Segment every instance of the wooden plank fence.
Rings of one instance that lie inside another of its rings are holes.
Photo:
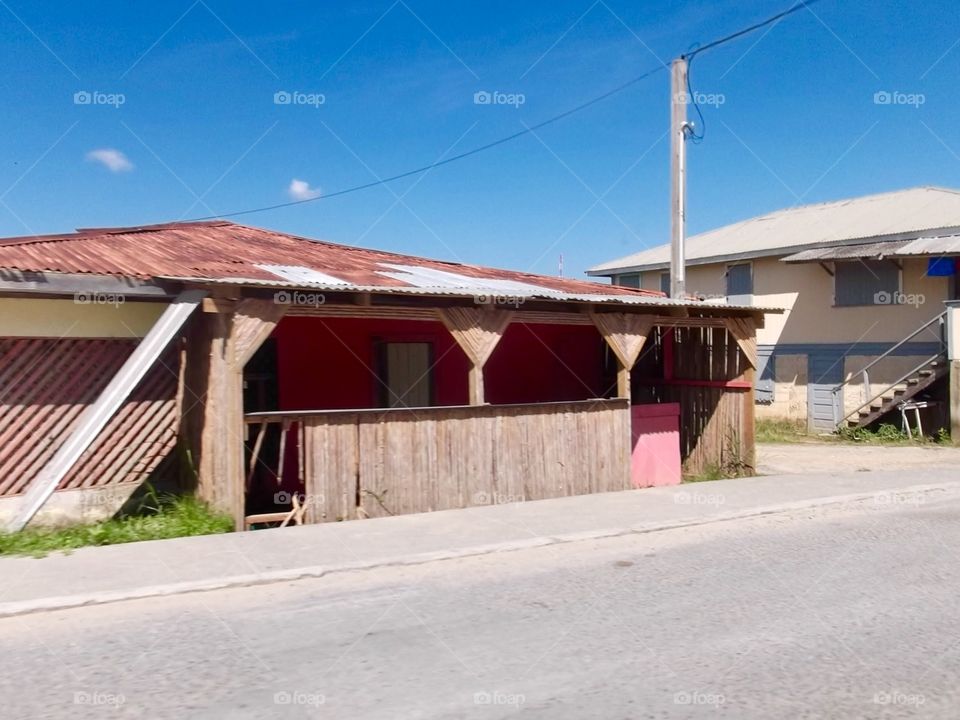
[[[523,405],[437,407],[409,409],[252,414],[246,419],[251,425],[288,419],[300,424],[307,522],[326,522],[363,517],[376,517],[630,489],[630,419],[627,399],[601,400]]]

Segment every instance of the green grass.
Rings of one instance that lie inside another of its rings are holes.
[[[735,478],[742,475],[730,470],[726,470],[718,465],[710,465],[703,470],[700,474],[684,474],[682,480],[683,484]]]
[[[946,429],[941,428],[934,439],[924,437],[911,439],[897,426],[890,424],[882,424],[875,430],[860,428],[842,428],[833,434],[813,434],[808,431],[805,421],[778,419],[757,419],[756,424],[756,441],[760,443],[781,443],[826,442],[883,445],[911,445],[937,443],[948,444],[952,441]]]
[[[808,432],[806,422],[802,420],[774,419],[756,419],[755,437],[757,442],[797,442],[808,441],[813,438]]]
[[[229,532],[233,530],[233,522],[229,517],[212,512],[204,503],[190,496],[158,496],[153,492],[135,514],[112,518],[98,523],[57,528],[28,528],[18,533],[0,533],[0,555],[27,555],[41,557],[51,552],[60,551],[66,552],[79,547],[108,545],[142,541]]]

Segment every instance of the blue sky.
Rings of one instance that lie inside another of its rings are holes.
[[[7,70],[0,78],[5,108],[0,118],[0,235],[19,235],[192,218],[288,201],[292,193],[330,192],[408,170],[507,135],[593,97],[691,48],[785,9],[790,0],[735,0],[641,3],[626,0],[446,3],[411,0],[252,3],[237,1],[35,3],[0,1],[0,55]],[[704,106],[706,139],[689,149],[688,230],[694,233],[778,208],[926,184],[960,187],[960,124],[957,120],[960,28],[954,2],[907,3],[824,0],[771,28],[699,56],[692,65],[693,88],[716,102]],[[582,113],[500,148],[389,186],[237,220],[332,241],[556,275],[559,253],[564,253],[566,275],[578,276],[590,265],[665,242],[669,228],[669,74],[659,74]],[[521,104],[475,104],[475,92],[522,94]],[[276,104],[277,92],[299,93],[302,103]],[[884,91],[894,102],[874,101]]]

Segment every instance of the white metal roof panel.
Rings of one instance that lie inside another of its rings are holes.
[[[729,225],[687,238],[686,255],[688,263],[697,264],[734,257],[759,257],[790,253],[811,245],[836,244],[862,239],[921,234],[928,230],[941,229],[960,230],[960,191],[934,187],[920,187],[839,201],[792,207]],[[617,272],[664,268],[669,265],[670,247],[666,244],[594,266],[587,273],[594,275],[613,274]]]

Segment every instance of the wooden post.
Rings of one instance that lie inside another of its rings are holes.
[[[738,344],[745,362],[741,374],[737,379],[750,384],[748,389],[743,394],[743,426],[741,442],[741,462],[753,472],[756,468],[755,425],[755,397],[756,369],[758,365],[756,334],[756,324],[752,318],[726,318],[725,322],[728,331]]]
[[[193,346],[188,351],[193,368],[187,368],[188,390],[187,404],[196,403],[190,430],[193,459],[197,472],[197,495],[213,508],[232,516],[238,530],[243,528],[247,469],[244,462],[243,367],[273,330],[286,310],[286,306],[268,300],[246,299],[235,305],[226,304],[200,316],[192,334]]]
[[[502,336],[513,315],[511,311],[484,308],[454,307],[437,310],[440,319],[463,350],[471,364],[468,377],[469,403],[473,405],[484,405],[484,387],[483,368]]]
[[[484,404],[484,384],[483,367],[475,364],[471,364],[468,376],[469,387],[468,388],[470,405],[480,405]]]
[[[622,313],[590,313],[591,319],[617,358],[619,366],[617,376],[617,391],[618,397],[630,399],[631,393],[630,371],[635,363],[654,324],[653,316]]]

